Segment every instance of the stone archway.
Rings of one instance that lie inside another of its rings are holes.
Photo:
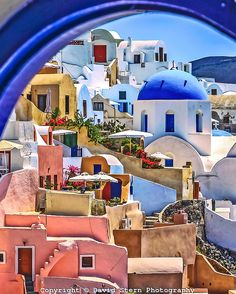
[[[22,91],[29,81],[52,55],[74,38],[80,34],[94,27],[115,19],[125,16],[142,12],[151,11],[166,11],[173,12],[194,17],[208,23],[232,37],[236,39],[236,6],[234,0],[215,0],[210,10],[207,1],[171,0],[93,0],[88,1],[58,0],[37,0],[33,1],[19,0],[5,1],[1,4],[0,21],[0,39],[2,45],[0,59],[0,107],[1,111],[0,122],[0,135]]]

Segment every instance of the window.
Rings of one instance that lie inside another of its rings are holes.
[[[119,100],[126,100],[126,91],[119,91]]]
[[[80,255],[80,269],[95,269],[95,255]]]
[[[51,184],[51,176],[49,175],[46,176],[45,189],[51,189],[52,185]]]
[[[211,89],[211,95],[217,95],[217,89]]]
[[[102,102],[94,102],[93,105],[93,110],[98,111],[103,111],[104,109],[104,103]]]
[[[173,159],[165,159],[165,167],[173,167]]]
[[[39,178],[39,186],[42,188],[44,188],[44,178],[45,177],[41,176]]]
[[[141,62],[141,67],[144,68],[145,68],[145,62],[143,62],[142,64]]]
[[[0,151],[0,167],[10,171],[10,152],[8,151]]]
[[[159,54],[157,53],[155,53],[155,61],[159,61]]]
[[[65,114],[69,114],[69,107],[70,109],[69,102],[70,102],[69,99],[70,101],[69,97],[70,99],[69,95],[65,95]]]
[[[159,47],[159,61],[162,62],[163,62],[164,58],[164,52],[163,47]]]
[[[174,129],[174,113],[170,111],[167,111],[166,114],[165,129],[166,132],[172,132],[176,131]]]
[[[32,101],[32,94],[27,94],[27,100]]]
[[[57,176],[58,175],[54,175],[54,190],[57,190],[58,185]]]
[[[85,100],[83,100],[83,116],[86,117],[87,117],[87,101]]]
[[[4,251],[0,251],[0,264],[6,264],[6,252]]]
[[[201,112],[197,112],[196,115],[196,132],[202,132],[203,130],[203,118],[202,120],[203,114]]]
[[[38,106],[39,110],[42,110],[40,111],[44,112],[46,108],[46,101],[47,95],[37,95],[38,102]]]
[[[187,72],[188,72],[188,66],[186,65],[184,65],[184,71]]]
[[[135,54],[134,57],[134,62],[135,64],[139,64],[141,60],[140,54]]]
[[[167,53],[164,53],[164,61],[167,62]]]

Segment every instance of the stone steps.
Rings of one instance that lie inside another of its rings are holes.
[[[143,228],[153,228],[156,222],[157,224],[159,221],[159,213],[154,213],[154,214],[150,216],[146,216],[144,222]]]

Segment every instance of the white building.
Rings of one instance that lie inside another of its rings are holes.
[[[118,103],[118,110],[121,112],[127,112],[132,115],[133,115],[133,111],[134,103],[137,99],[139,92],[139,90],[135,87],[129,84],[118,84],[113,86],[108,89],[103,89],[101,93],[102,93],[102,96]]]
[[[92,41],[93,62],[96,63],[109,64],[113,60],[117,58],[117,47],[122,40],[118,33],[114,31],[111,31],[103,29],[96,29],[91,31]]]
[[[211,78],[206,78],[202,77],[204,78],[198,78],[199,81],[203,86],[205,88],[208,95],[236,95],[236,84],[225,83],[215,82],[215,79]]]
[[[195,179],[200,180],[201,192],[206,198],[221,199],[227,198],[236,204],[236,184],[235,180],[236,168],[236,136],[223,137],[224,131],[221,136],[212,136],[211,125],[211,106],[206,93],[204,89],[192,75],[176,70],[160,72],[150,78],[143,86],[134,107],[134,129],[150,132],[154,134],[145,150],[150,155],[158,151],[167,155],[172,159],[166,162],[167,166],[183,167],[188,162],[192,162],[193,169],[195,173]]]
[[[210,155],[211,151],[211,109],[209,100],[203,88],[198,83],[197,79],[191,75],[182,71],[173,70],[164,71],[153,76],[146,82],[140,91],[138,99],[135,103],[134,128],[153,133],[153,137],[149,139],[149,143],[164,136],[174,136],[187,141],[202,155]]]
[[[160,40],[149,40],[135,41],[128,37],[128,41],[122,41],[119,45],[117,52],[118,63],[119,71],[119,77],[120,81],[129,79],[130,74],[135,77],[137,84],[141,84],[151,76],[156,73],[160,71],[169,69],[173,66],[172,62],[168,62],[168,56],[166,47],[164,42]],[[184,71],[191,72],[191,64],[187,63],[188,64],[179,63],[178,65],[179,69]]]

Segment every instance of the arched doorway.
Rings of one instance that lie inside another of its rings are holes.
[[[141,116],[141,131],[146,132],[148,132],[148,113],[147,115],[146,111],[142,111]]]
[[[4,109],[0,118],[0,136],[3,131],[5,125],[18,99],[28,82],[51,57],[70,41],[77,36],[94,27],[115,19],[125,16],[142,12],[151,11],[168,11],[190,16],[197,18],[213,26],[236,39],[236,4],[232,1],[227,1],[215,0],[210,10],[207,1],[192,1],[184,0],[179,3],[179,1],[167,0],[102,0],[80,1],[67,0],[33,1],[20,0],[13,3],[10,1],[6,1],[1,5],[0,24],[0,38],[2,45],[0,59],[0,109]],[[47,13],[52,10],[54,13]]]

